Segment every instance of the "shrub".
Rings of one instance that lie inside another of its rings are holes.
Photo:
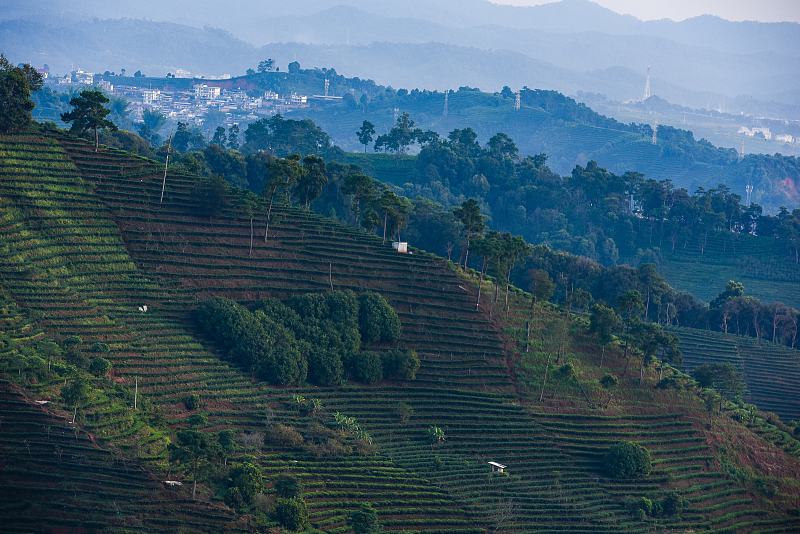
[[[109,346],[105,343],[99,342],[95,342],[92,347],[92,351],[95,352],[104,353],[108,353],[111,351],[110,350]]]
[[[244,502],[250,503],[255,495],[261,493],[264,487],[264,479],[260,470],[251,463],[246,463],[234,469],[231,473],[231,478],[235,489],[238,489]]]
[[[285,474],[281,474],[278,478],[275,484],[275,490],[276,494],[279,498],[290,499],[301,496],[301,486],[299,480],[296,476]]]
[[[275,519],[284,527],[290,530],[295,531],[299,530],[306,525],[308,516],[306,504],[302,499],[296,497],[291,499],[278,499],[275,508]]]
[[[183,400],[186,409],[192,411],[197,410],[200,406],[200,399],[198,394],[195,393],[185,396]]]
[[[660,503],[663,514],[670,516],[672,515],[679,514],[688,506],[688,502],[675,491],[671,491],[666,494],[664,499]]]
[[[400,337],[401,325],[399,318],[383,296],[374,292],[368,292],[359,296],[359,328],[363,342],[370,343],[379,341],[386,342],[394,342]]]
[[[231,487],[228,491],[225,497],[224,501],[227,506],[233,509],[238,509],[244,506],[244,500],[239,489],[236,487]]]
[[[626,441],[620,441],[611,447],[605,456],[604,461],[605,470],[608,475],[614,478],[639,478],[648,475],[652,468],[650,453],[642,446],[632,442]]]
[[[642,497],[637,504],[637,509],[644,511],[648,515],[652,515],[653,509],[653,502],[649,499],[645,497]]]
[[[352,529],[355,534],[375,534],[381,532],[381,526],[378,520],[377,513],[372,507],[370,503],[363,503],[359,510],[352,512],[348,517],[348,526]]]
[[[415,351],[411,350],[400,350],[396,349],[383,354],[381,357],[383,368],[383,376],[388,379],[414,380],[416,377],[416,373],[419,369],[420,365],[420,361]]]
[[[366,351],[356,354],[352,359],[352,370],[360,381],[369,384],[374,384],[380,381],[383,376],[383,368],[381,358],[376,352]]]
[[[276,445],[287,447],[297,447],[303,444],[303,436],[292,427],[278,423],[269,429],[267,434],[270,442]]]

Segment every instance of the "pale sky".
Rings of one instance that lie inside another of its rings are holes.
[[[632,15],[642,20],[654,20],[666,18],[678,21],[705,14],[715,15],[730,21],[755,20],[762,22],[777,22],[781,21],[800,22],[800,0],[591,0],[596,3],[618,13]],[[549,3],[554,0],[490,0],[495,3],[525,6],[531,6]]]

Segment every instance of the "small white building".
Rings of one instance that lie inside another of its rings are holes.
[[[297,93],[292,93],[291,98],[291,100],[290,98],[292,104],[306,104],[307,102],[307,96],[301,95],[295,94]]]
[[[392,247],[399,252],[404,253],[408,253],[408,243],[406,242],[392,242]]]
[[[97,85],[103,89],[106,92],[110,94],[113,93],[114,87],[112,83],[106,80],[101,80]]]
[[[491,469],[491,472],[497,472],[504,473],[507,466],[492,461],[488,461],[490,462],[487,462]]]
[[[786,135],[778,135],[775,137],[776,141],[781,142],[788,143],[792,143],[794,140],[793,136],[788,134],[784,134]]]

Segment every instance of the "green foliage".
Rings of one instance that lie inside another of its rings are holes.
[[[117,130],[117,126],[112,122],[106,118],[111,111],[103,106],[111,101],[100,91],[84,90],[78,96],[71,98],[70,103],[74,109],[70,112],[61,115],[61,120],[66,123],[72,123],[70,131],[76,134],[80,134],[92,129],[95,134],[95,150],[98,150],[99,142],[98,130],[101,129]]]
[[[244,506],[245,502],[240,491],[238,487],[230,487],[226,493],[224,501],[227,506],[235,510],[242,508]]]
[[[306,378],[307,364],[300,351],[301,348],[290,331],[269,319],[263,312],[254,314],[230,300],[218,297],[205,302],[195,311],[195,316],[200,324],[215,340],[228,350],[234,361],[272,382],[282,384],[298,383]]]
[[[381,359],[383,368],[383,377],[389,379],[399,379],[405,381],[414,380],[420,367],[421,363],[416,351],[409,349],[393,349],[381,355]]]
[[[435,445],[442,444],[446,441],[446,437],[444,431],[439,427],[435,425],[431,425],[427,431],[427,435],[430,442]]]
[[[297,497],[300,497],[302,491],[302,487],[297,476],[286,474],[280,474],[275,483],[275,490],[276,494],[279,498],[290,499]]]
[[[648,475],[651,470],[651,459],[649,451],[640,445],[629,441],[620,441],[612,446],[605,455],[604,460],[604,467],[607,474],[614,478],[640,478]]]
[[[400,335],[401,324],[398,316],[383,296],[374,292],[368,292],[358,296],[359,306],[359,329],[363,341],[367,343],[378,342],[396,342]]]
[[[202,212],[210,217],[217,215],[225,205],[227,201],[228,184],[223,176],[217,175],[212,175],[208,177],[199,177],[195,183],[192,193],[192,197],[198,202],[198,207]]]
[[[251,463],[246,463],[233,469],[230,474],[230,479],[233,487],[238,489],[244,502],[249,504],[255,496],[263,491],[264,487],[264,478],[260,469]]]
[[[370,351],[365,351],[357,354],[353,357],[351,367],[360,381],[369,384],[374,384],[380,381],[383,377],[383,369],[381,360],[381,356],[374,352]]]
[[[376,511],[372,507],[370,503],[362,503],[359,509],[350,513],[348,517],[348,526],[352,529],[355,534],[375,534],[381,532],[382,530]]]
[[[109,346],[105,343],[99,342],[95,342],[92,347],[92,351],[95,352],[104,353],[108,353],[111,351],[110,350]]]
[[[98,377],[106,376],[110,371],[112,366],[110,361],[104,358],[98,356],[93,358],[91,363],[89,367],[89,372]]]
[[[183,402],[186,409],[192,411],[196,410],[200,408],[200,398],[198,394],[192,393],[183,398]]]
[[[91,386],[87,380],[81,377],[77,377],[68,382],[68,384],[61,389],[61,399],[67,407],[76,407],[87,402],[89,400],[92,389]]]
[[[400,418],[401,422],[407,423],[411,417],[414,413],[413,409],[410,405],[405,402],[400,401],[396,406],[395,411]]]
[[[274,515],[280,524],[291,531],[297,531],[303,528],[306,524],[308,519],[308,515],[306,503],[299,497],[289,499],[279,498],[276,503]]]
[[[35,104],[31,99],[31,92],[40,90],[43,85],[43,78],[29,63],[19,67],[14,67],[0,52],[0,131],[5,133],[23,129],[32,122],[32,116],[30,112],[34,109]]]

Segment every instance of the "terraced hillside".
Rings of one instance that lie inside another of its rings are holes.
[[[722,333],[683,328],[673,328],[681,338],[680,349],[684,356],[684,367],[687,372],[700,365],[716,363],[733,363],[743,373],[747,388],[745,399],[763,411],[776,413],[785,421],[800,419],[800,399],[796,393],[800,388],[800,352],[789,348],[762,340]]]
[[[165,478],[167,440],[174,430],[186,428],[189,415],[204,415],[209,433],[232,427],[239,435],[258,433],[278,423],[292,426],[309,439],[319,421],[328,423],[335,411],[356,418],[379,446],[376,455],[325,458],[291,444],[271,442],[243,447],[234,455],[255,459],[271,481],[281,473],[296,473],[302,480],[313,526],[327,532],[349,532],[345,517],[363,501],[372,502],[386,530],[429,533],[534,532],[647,532],[653,520],[639,520],[623,498],[675,488],[691,502],[691,510],[658,522],[671,531],[705,528],[712,532],[788,532],[800,529],[800,519],[785,516],[785,508],[799,505],[788,497],[776,498],[776,510],[770,511],[752,485],[740,485],[721,468],[714,443],[732,429],[715,426],[709,431],[692,394],[637,388],[607,410],[586,409],[579,386],[567,383],[552,401],[531,406],[525,401],[538,386],[556,315],[549,313],[535,327],[534,352],[523,356],[512,349],[523,333],[529,301],[515,292],[507,322],[474,311],[475,282],[449,270],[442,260],[425,254],[399,255],[379,239],[295,208],[279,207],[266,244],[262,233],[249,257],[250,225],[232,202],[214,219],[196,215],[191,176],[168,175],[164,203],[160,201],[162,171],[149,161],[105,149],[97,153],[80,140],[29,134],[0,138],[3,247],[0,251],[2,289],[33,316],[45,336],[79,335],[86,352],[96,343],[106,343],[120,397],[97,395],[78,414],[79,436],[88,434]],[[400,347],[417,349],[423,363],[416,380],[405,384],[385,382],[376,387],[276,388],[257,382],[192,336],[191,308],[212,295],[223,295],[246,304],[265,297],[285,298],[302,292],[330,290],[378,290],[402,317],[403,333]],[[656,459],[656,473],[640,482],[606,480],[597,473],[608,444],[625,436],[647,444]],[[597,350],[575,322],[576,339],[567,356],[583,363],[579,379],[590,399],[600,399],[599,371],[589,366]],[[38,395],[57,403],[60,380],[26,385]],[[322,407],[314,415],[299,413],[294,404],[294,395],[318,399]],[[432,446],[426,432],[432,424],[444,429],[446,442]],[[490,475],[487,460],[509,465],[509,475]],[[189,412],[182,401],[190,393],[200,394],[201,407]],[[201,501],[219,502],[215,486],[200,487]],[[623,363],[618,354],[606,356],[613,370],[621,374]],[[134,410],[129,401],[136,378],[141,409]],[[170,525],[192,530],[189,517],[179,516]],[[396,413],[399,400],[414,410],[408,419]],[[133,498],[131,511],[149,518],[147,509]],[[167,428],[154,421],[158,412],[166,414]],[[263,211],[254,220],[262,228]],[[791,467],[789,458],[776,458]]]

